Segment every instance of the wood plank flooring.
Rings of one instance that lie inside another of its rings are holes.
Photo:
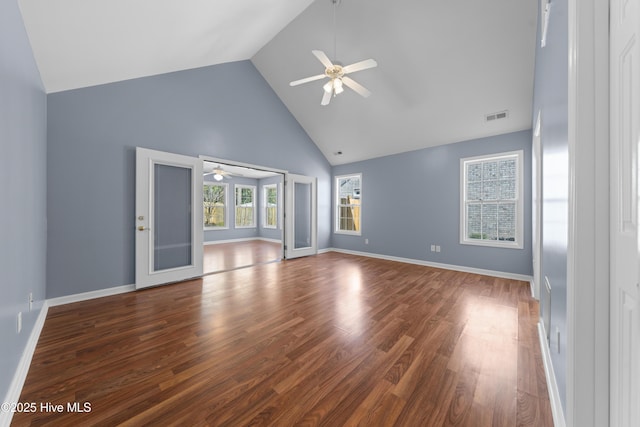
[[[282,258],[282,244],[263,240],[250,240],[237,242],[221,243],[210,245],[204,245],[203,270],[205,274],[235,269],[263,263],[276,261]]]
[[[62,404],[66,410],[58,412],[15,413],[12,425],[249,426],[553,426],[537,334],[538,305],[530,296],[528,283],[328,252],[318,256],[273,263],[211,275],[198,280],[50,308],[20,399],[24,402]],[[68,412],[67,403],[90,404],[90,412]]]

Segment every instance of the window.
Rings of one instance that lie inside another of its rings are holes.
[[[461,234],[460,243],[465,244],[518,248],[523,248],[523,237],[522,162],[523,152],[519,151],[487,156],[461,159]]]
[[[271,184],[263,186],[263,227],[273,229],[277,228],[278,222],[278,195],[277,184]]]
[[[362,183],[361,174],[345,176],[337,176],[335,181],[336,189],[336,217],[335,221],[336,227],[335,232],[337,233],[361,235],[361,193]]]
[[[255,194],[256,186],[236,185],[235,188],[235,228],[251,228],[256,226],[255,217]]]
[[[204,198],[203,202],[204,214],[203,216],[205,229],[228,229],[227,218],[227,206],[228,184],[224,183],[223,184],[205,183],[204,184],[203,194]]]

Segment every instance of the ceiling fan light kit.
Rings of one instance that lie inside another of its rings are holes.
[[[323,106],[328,105],[331,99],[344,91],[343,85],[348,87],[365,98],[371,95],[371,92],[364,87],[347,76],[347,74],[372,68],[377,67],[377,63],[374,59],[369,59],[345,66],[344,67],[331,61],[327,55],[321,50],[312,50],[313,55],[325,66],[324,74],[317,75],[290,82],[291,87],[329,77],[329,81],[323,85],[324,94],[321,103]],[[335,21],[335,9],[341,0],[331,0],[334,6],[334,59],[335,57],[335,42],[336,38]]]

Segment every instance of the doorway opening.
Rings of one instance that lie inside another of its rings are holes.
[[[211,274],[266,263],[280,261],[284,256],[284,189],[285,171],[201,156],[203,163],[203,274]]]

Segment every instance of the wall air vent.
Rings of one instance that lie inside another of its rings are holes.
[[[496,121],[494,120],[504,119],[508,117],[508,110],[503,110],[505,111],[502,111],[485,115],[485,121],[487,122]]]

